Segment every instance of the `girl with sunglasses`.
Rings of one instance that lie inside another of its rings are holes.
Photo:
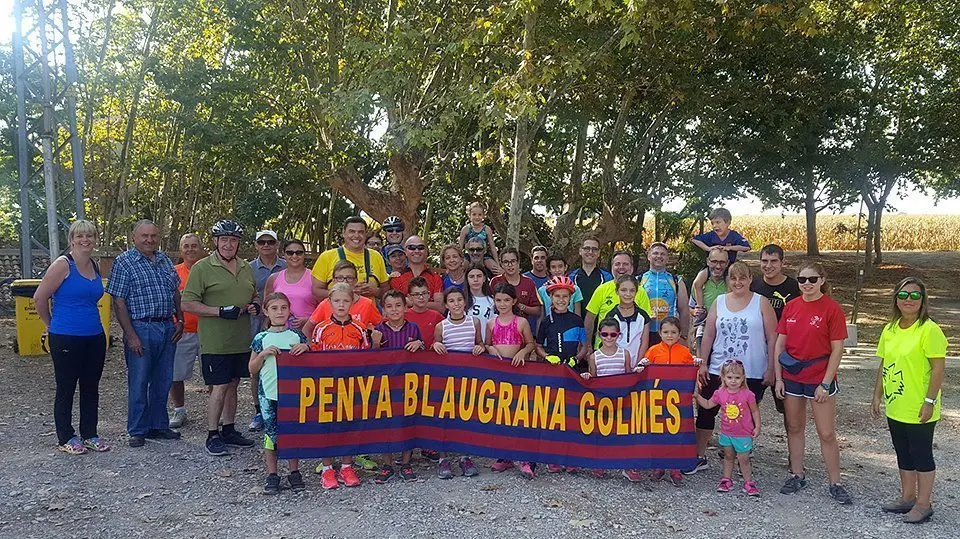
[[[879,338],[877,356],[881,358],[872,403],[872,411],[875,418],[880,416],[881,401],[884,405],[888,424],[897,458],[901,487],[900,499],[880,507],[885,512],[903,514],[903,522],[917,524],[928,521],[933,515],[931,499],[936,471],[933,455],[933,438],[935,426],[940,418],[941,397],[940,391],[944,376],[947,341],[940,327],[929,317],[927,292],[924,283],[916,277],[909,277],[898,283],[893,296],[893,310],[891,320],[884,328]]]
[[[283,293],[289,300],[290,306],[290,327],[299,330],[303,328],[318,304],[318,300],[312,292],[317,281],[307,269],[305,263],[305,246],[299,239],[289,239],[284,244],[284,253],[287,267],[269,277],[264,288],[264,298],[275,292]]]
[[[778,335],[775,348],[775,392],[784,402],[791,475],[779,491],[784,494],[793,494],[804,488],[807,483],[804,472],[805,428],[807,416],[807,401],[811,405],[822,454],[829,478],[829,494],[840,504],[851,504],[852,500],[841,482],[840,455],[836,431],[836,395],[838,391],[837,374],[847,336],[845,316],[841,306],[829,296],[829,287],[823,267],[815,263],[807,263],[800,267],[797,278],[802,296],[787,303],[777,329]]]

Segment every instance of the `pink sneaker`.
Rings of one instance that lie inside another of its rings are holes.
[[[579,472],[580,470],[579,468],[571,466],[566,466],[568,467],[565,467],[566,472],[570,474],[575,474]]]
[[[725,493],[730,491],[733,486],[733,481],[729,478],[722,478],[719,482],[716,488],[717,492]]]
[[[592,473],[595,478],[602,479],[605,477],[605,470],[601,469],[596,469],[592,470]]]
[[[653,482],[658,482],[662,480],[664,476],[664,469],[654,469],[650,474],[650,480]]]
[[[760,492],[754,481],[749,481],[744,483],[743,487],[743,491],[749,496],[759,496]]]
[[[559,465],[549,464],[547,468],[548,473],[561,473],[564,471],[564,467]]]
[[[622,470],[622,476],[626,478],[629,482],[639,482],[643,480],[643,477],[639,470],[628,470],[624,469],[626,470]]]
[[[531,480],[535,478],[535,475],[531,463],[527,462],[521,462],[519,466],[519,470],[524,477]]]
[[[509,460],[501,459],[497,459],[495,463],[491,466],[491,470],[495,472],[502,472],[514,467],[514,462]]]

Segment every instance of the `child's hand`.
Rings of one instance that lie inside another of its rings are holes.
[[[280,352],[279,348],[273,345],[270,345],[264,349],[261,353],[261,357],[265,357],[272,356],[276,357]]]
[[[383,341],[383,333],[377,330],[373,329],[374,330],[370,330],[370,340],[374,343],[379,343],[382,347]]]
[[[638,363],[638,364],[633,370],[633,372],[638,374],[643,372],[645,369],[645,365],[643,365]]]
[[[641,358],[638,362],[638,366],[642,366],[644,367],[649,366],[651,362],[648,358],[644,357],[645,358]]]
[[[590,372],[585,372],[580,374],[581,378],[585,380],[589,380],[591,377],[591,376]]]
[[[523,366],[525,363],[526,356],[524,352],[520,350],[514,357],[511,362],[513,366]]]
[[[432,348],[436,353],[441,354],[446,354],[447,350],[443,344],[439,342],[435,342],[432,347]]]
[[[291,323],[291,326],[296,329],[301,330],[305,324],[309,319],[309,317],[294,317]]]
[[[485,348],[482,344],[478,344],[474,346],[473,351],[473,355],[475,356],[483,354],[485,350]]]
[[[309,350],[309,345],[305,343],[297,343],[292,346],[290,352],[291,355],[297,356]]]
[[[753,431],[753,437],[755,438],[759,436],[760,434],[761,429],[760,425],[756,425]]]
[[[400,272],[396,271],[394,271],[390,273],[389,277],[392,278],[397,278],[401,275]]]
[[[422,349],[424,347],[424,343],[420,340],[416,340],[408,343],[403,347],[410,352],[415,352]]]
[[[696,366],[700,366],[703,362],[704,361],[703,358],[698,357],[694,356],[693,359],[695,367]]]

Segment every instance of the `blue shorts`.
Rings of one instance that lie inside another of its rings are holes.
[[[745,453],[749,453],[753,447],[753,437],[745,437],[729,436],[721,433],[718,438],[718,442],[721,447],[732,447],[736,453],[740,454]]]
[[[277,410],[278,404],[276,400],[271,400],[265,396],[262,386],[258,384],[258,398],[264,426],[264,448],[268,450],[277,450]]]

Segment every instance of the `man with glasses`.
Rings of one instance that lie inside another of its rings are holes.
[[[582,264],[568,275],[579,288],[583,296],[583,305],[588,305],[596,290],[600,285],[613,279],[611,272],[597,266],[600,250],[600,245],[597,239],[590,237],[585,237],[582,242],[579,252]]]
[[[255,280],[257,295],[262,301],[265,284],[270,276],[281,271],[287,267],[286,261],[278,256],[279,244],[278,235],[273,230],[260,230],[255,237],[255,244],[258,256],[250,261],[250,266],[253,272]],[[263,420],[259,406],[257,390],[259,377],[257,373],[251,373],[250,382],[250,387],[255,409],[255,414],[249,425],[249,431],[260,431],[263,427]],[[265,315],[261,313],[250,316],[250,336],[251,341],[262,329],[265,319]]]
[[[519,251],[511,246],[500,250],[500,265],[503,270],[502,274],[493,278],[490,283],[491,290],[501,283],[508,283],[516,289],[517,297],[517,310],[529,320],[531,329],[535,331],[538,318],[542,313],[542,305],[534,281],[519,272]]]
[[[608,313],[616,307],[620,302],[615,279],[622,275],[634,275],[634,267],[633,254],[623,250],[614,252],[611,262],[611,266],[614,280],[608,280],[596,288],[591,299],[587,305],[584,326],[588,337],[587,343],[594,342],[595,331],[597,322],[604,319]],[[648,319],[651,311],[649,298],[642,287],[638,287],[635,299],[637,307],[645,312]]]
[[[317,281],[314,288],[314,295],[320,300],[328,297],[334,266],[340,260],[350,261],[358,270],[358,283],[355,288],[355,292],[363,296],[376,300],[386,286],[388,275],[383,257],[380,252],[366,248],[367,230],[366,220],[359,216],[351,216],[345,220],[343,228],[343,243],[341,247],[329,249],[320,254],[312,270],[312,275]]]
[[[701,271],[692,286],[690,305],[694,317],[695,337],[695,349],[698,353],[703,334],[703,326],[709,310],[716,298],[727,292],[726,279],[726,273],[730,264],[728,255],[723,249],[716,247],[708,252],[707,263],[707,270]]]
[[[533,280],[538,289],[544,285],[550,277],[547,266],[547,259],[549,255],[547,247],[538,245],[533,248],[530,255],[531,259],[532,269],[523,274]]]
[[[495,274],[485,265],[485,258],[487,254],[487,247],[482,241],[477,238],[472,238],[466,242],[464,247],[468,265],[476,265],[482,267],[488,278],[492,278]]]
[[[686,341],[686,329],[689,323],[689,311],[686,307],[689,300],[686,285],[679,277],[669,272],[667,266],[670,254],[667,245],[661,242],[654,242],[649,246],[647,253],[649,268],[639,279],[640,285],[647,294],[651,304],[650,341],[650,347],[660,342],[659,330],[661,321],[668,316],[678,317],[681,323],[680,332],[682,340]]]
[[[429,253],[424,240],[418,236],[414,235],[406,239],[404,245],[407,261],[407,267],[398,275],[390,279],[390,287],[407,295],[409,283],[415,278],[422,277],[427,283],[430,296],[426,307],[444,313],[443,296],[443,278],[425,262]],[[411,306],[410,297],[406,305]]]

